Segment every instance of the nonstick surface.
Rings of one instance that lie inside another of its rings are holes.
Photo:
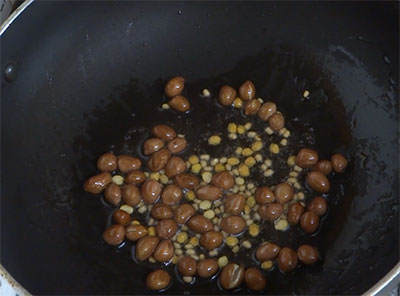
[[[223,131],[229,117],[241,119],[241,115],[213,103],[220,86],[226,83],[237,87],[247,78],[255,83],[258,96],[275,101],[288,120],[289,129],[298,135],[295,147],[310,144],[326,157],[333,152],[343,152],[351,158],[349,172],[335,179],[335,189],[329,197],[329,213],[317,236],[304,238],[296,227],[285,233],[266,233],[266,238],[296,247],[302,240],[318,245],[324,261],[312,268],[301,268],[291,275],[283,276],[277,270],[267,275],[269,294],[359,294],[371,287],[399,261],[398,212],[399,181],[398,126],[398,4],[382,3],[295,3],[253,2],[249,3],[115,2],[34,2],[1,37],[1,69],[10,63],[17,65],[16,79],[10,82],[2,78],[1,109],[1,262],[19,282],[34,294],[149,294],[145,287],[145,276],[155,265],[137,265],[132,260],[129,245],[117,250],[106,245],[99,239],[112,209],[81,189],[83,181],[96,172],[95,163],[97,157],[106,151],[139,154],[138,147],[149,134],[149,128],[158,123],[169,123],[189,138],[188,156],[193,150],[195,143],[213,131]],[[161,110],[163,84],[176,73],[186,78],[187,96],[195,107],[189,116]],[[223,294],[214,282],[202,281],[189,288],[175,281],[167,294]],[[207,103],[199,95],[203,88],[209,88],[213,96]],[[311,91],[310,101],[300,99],[304,88]]]

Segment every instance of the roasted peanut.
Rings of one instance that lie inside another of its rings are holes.
[[[254,85],[251,81],[247,80],[240,86],[239,91],[239,95],[242,100],[247,101],[254,99],[256,90]]]
[[[143,183],[146,179],[146,177],[145,175],[142,171],[138,170],[131,170],[127,175],[124,180],[125,183],[132,184],[139,184]]]
[[[263,262],[269,260],[275,260],[279,253],[281,249],[279,246],[273,243],[265,242],[267,243],[263,243],[257,248],[256,253],[256,258],[261,262]]]
[[[171,240],[167,239],[163,240],[162,240],[158,245],[153,254],[154,259],[159,262],[168,262],[174,255],[174,248],[172,243]]]
[[[192,205],[188,204],[181,204],[175,209],[174,214],[174,220],[179,224],[183,224],[194,215],[195,215],[196,212]]]
[[[195,175],[188,173],[182,173],[174,177],[174,183],[180,187],[180,188],[185,189],[193,190],[198,186],[199,182],[199,181]]]
[[[238,234],[242,232],[246,227],[246,222],[242,217],[234,215],[230,216],[229,216],[222,219],[220,225],[223,230],[229,234]]]
[[[164,204],[170,205],[174,205],[179,203],[181,199],[183,194],[181,189],[176,185],[172,184],[171,184],[164,188],[164,189],[162,193],[161,198]]]
[[[190,104],[187,98],[183,96],[179,95],[178,95],[169,100],[168,105],[173,109],[176,111],[181,112],[185,112],[189,110],[190,108]]]
[[[138,158],[127,155],[119,155],[117,159],[118,168],[122,173],[126,173],[132,170],[139,170],[141,166],[141,160]]]
[[[159,269],[152,272],[148,275],[146,279],[146,283],[147,287],[151,290],[158,291],[167,288],[171,280],[171,279],[170,275],[166,271],[162,269]]]
[[[235,263],[230,263],[224,267],[219,277],[219,280],[221,287],[227,290],[234,289],[238,287],[242,282],[244,278],[244,267]]]
[[[175,221],[171,219],[164,219],[160,221],[159,221],[157,225],[156,226],[156,231],[157,235],[161,238],[168,239],[174,236],[177,231],[178,227]]]
[[[223,171],[213,175],[212,180],[212,184],[224,190],[227,190],[233,187],[234,183],[234,180],[232,176],[229,172],[225,171]]]
[[[124,202],[126,204],[133,207],[137,205],[140,201],[141,199],[139,190],[135,185],[131,184],[124,184],[121,189],[122,199]]]
[[[256,115],[260,108],[261,104],[259,100],[256,99],[252,99],[248,101],[244,104],[244,113],[247,115]]]
[[[207,200],[214,201],[220,199],[222,196],[222,190],[218,187],[210,185],[206,185],[206,186],[199,187],[196,192],[198,198],[202,200]]]
[[[260,215],[262,219],[269,221],[273,221],[280,217],[283,212],[283,206],[279,203],[268,203],[270,204],[265,204],[260,206],[259,209],[259,215]]]
[[[213,276],[218,270],[218,265],[217,260],[213,259],[204,259],[200,261],[197,266],[197,273],[200,277],[204,278],[208,278]]]
[[[201,215],[195,215],[188,220],[187,224],[190,229],[198,233],[204,233],[213,229],[213,225],[211,221],[203,216]]]
[[[287,215],[287,219],[288,223],[294,225],[299,223],[301,216],[304,212],[304,207],[300,204],[302,203],[296,202],[298,203],[292,203],[294,204],[290,205]]]
[[[146,140],[143,145],[143,153],[146,155],[150,155],[158,151],[164,147],[164,141],[158,138],[151,138],[147,140]]]
[[[186,169],[186,165],[182,158],[176,156],[172,156],[168,161],[165,167],[165,173],[167,176],[167,177],[171,178],[179,174],[184,172]]]
[[[276,104],[275,104],[271,102],[267,102],[263,104],[262,104],[258,112],[259,117],[264,121],[267,121],[272,115],[276,113],[277,109]]]
[[[344,172],[348,164],[348,163],[345,157],[341,154],[335,154],[331,156],[331,161],[333,169],[336,173],[340,173]]]
[[[313,199],[309,204],[308,203],[307,210],[313,212],[317,215],[319,216],[323,216],[326,213],[327,209],[327,204],[324,198],[320,196],[318,196],[314,198]]]
[[[125,235],[125,230],[123,226],[119,225],[111,225],[110,227],[106,228],[102,236],[103,240],[108,244],[114,246],[116,246],[122,243],[124,239]]]
[[[233,101],[236,97],[236,90],[233,88],[227,85],[223,85],[220,90],[218,99],[221,105],[226,106],[227,106],[231,105]]]
[[[184,78],[180,76],[177,76],[170,79],[165,86],[164,93],[169,97],[173,97],[181,94],[183,90],[184,86],[184,82],[185,82]]]
[[[301,263],[309,265],[315,263],[318,259],[319,256],[318,251],[316,248],[309,245],[300,245],[297,251],[297,255]]]
[[[330,161],[328,160],[320,160],[314,165],[312,169],[316,171],[320,171],[322,173],[326,176],[330,174],[332,171],[332,165]]]
[[[318,227],[319,223],[319,216],[318,216],[313,212],[309,211],[305,211],[307,212],[303,213],[300,219],[300,225],[304,232],[311,234],[311,233],[315,232]]]
[[[208,250],[212,250],[219,247],[222,243],[223,239],[223,235],[219,232],[213,231],[209,231],[207,232],[202,234],[200,239],[200,243],[204,248]]]
[[[113,214],[113,219],[117,225],[118,224],[124,226],[130,223],[131,221],[131,215],[126,212],[122,210],[118,209]]]
[[[276,186],[274,192],[277,202],[284,204],[292,200],[294,195],[294,191],[292,186],[287,183],[281,183]]]
[[[104,172],[111,172],[117,169],[117,159],[115,155],[111,153],[107,153],[102,155],[98,158],[97,164],[97,168],[101,171]]]
[[[245,197],[241,194],[231,194],[227,196],[224,203],[226,213],[230,213],[235,215],[239,215],[243,210],[246,203],[246,201]]]
[[[187,143],[186,139],[179,137],[177,137],[168,143],[167,147],[171,154],[177,154],[185,150]]]
[[[248,289],[255,291],[260,291],[265,289],[266,284],[266,280],[262,273],[261,273],[259,269],[252,267],[253,268],[249,268],[245,271],[244,280]]]
[[[153,127],[151,131],[154,136],[158,138],[166,141],[170,141],[174,139],[176,136],[176,132],[170,127],[167,125],[161,124]]]
[[[144,237],[148,234],[148,231],[146,227],[142,225],[133,225],[131,224],[125,228],[127,240],[128,239],[132,241],[136,241]]]
[[[304,168],[309,168],[315,165],[318,161],[318,156],[317,152],[311,149],[307,148],[302,148],[298,153],[296,157],[296,163],[299,167]]]
[[[121,188],[117,185],[113,183],[112,183],[108,185],[104,193],[105,200],[111,204],[114,205],[118,205],[121,201],[121,196],[122,196],[121,192]]]
[[[147,260],[154,252],[156,248],[159,243],[159,238],[155,236],[151,236],[147,235],[139,239],[136,245],[136,249],[135,253],[137,260],[142,261]]]
[[[171,155],[168,149],[164,148],[152,154],[147,163],[147,167],[152,171],[155,172],[160,170],[164,168],[170,158],[170,154]]]
[[[141,190],[140,190],[143,200],[147,203],[155,203],[159,198],[162,191],[162,187],[160,183],[154,180],[149,179],[141,186]]]
[[[172,218],[173,216],[173,212],[170,206],[166,205],[168,204],[157,203],[152,207],[151,212],[152,217],[157,220],[168,219]]]
[[[298,259],[295,251],[289,248],[284,247],[286,248],[282,248],[279,254],[277,261],[279,267],[281,271],[287,273],[292,271],[296,268]]]
[[[196,260],[189,256],[183,256],[179,261],[177,265],[178,272],[183,276],[192,276],[196,274],[197,268],[197,264]]]
[[[270,117],[268,121],[269,125],[270,128],[275,131],[279,131],[281,129],[285,126],[285,120],[282,114],[278,113],[275,113]]]
[[[103,172],[98,175],[91,177],[85,182],[84,186],[84,190],[87,192],[94,194],[98,194],[100,193],[111,183],[112,179],[111,174],[107,172]]]
[[[307,184],[314,190],[319,193],[326,193],[329,191],[330,187],[330,183],[326,176],[320,172],[318,171],[312,171],[308,173],[306,180]]]
[[[275,202],[276,198],[273,192],[270,188],[266,187],[258,187],[255,193],[255,199],[258,204],[262,205],[267,203],[271,203]]]

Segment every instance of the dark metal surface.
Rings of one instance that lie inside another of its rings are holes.
[[[330,212],[319,235],[311,239],[321,250],[324,260],[316,269],[301,268],[294,275],[282,276],[277,272],[270,275],[268,293],[357,294],[364,292],[381,278],[399,261],[398,188],[399,184],[398,123],[398,3],[278,3],[266,2],[234,3],[84,2],[36,2],[30,6],[1,37],[1,66],[4,72],[8,64],[17,64],[15,79],[9,83],[3,75],[1,96],[1,262],[18,281],[34,294],[145,294],[144,279],[151,266],[138,266],[131,259],[127,248],[118,250],[105,246],[99,239],[110,209],[99,202],[98,198],[83,193],[81,183],[95,171],[94,164],[97,156],[110,149],[120,152],[133,152],[138,143],[147,136],[149,127],[156,122],[172,120],[176,115],[155,110],[162,101],[162,86],[166,79],[178,73],[187,79],[192,98],[206,86],[215,93],[221,84],[227,82],[237,85],[246,78],[254,81],[261,97],[274,98],[288,117],[312,121],[317,143],[324,155],[334,149],[351,155],[351,170],[340,182],[344,183],[330,200]],[[214,283],[202,282],[191,288],[175,283],[168,293],[221,294]],[[292,101],[305,88],[310,89],[317,100],[307,106]],[[193,113],[209,122],[218,120],[217,115]],[[202,129],[191,122],[188,126],[193,132]]]

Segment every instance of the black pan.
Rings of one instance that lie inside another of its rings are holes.
[[[270,233],[264,235],[297,247],[300,238],[318,246],[324,260],[315,267],[298,269],[294,274],[284,276],[277,271],[268,274],[267,294],[361,294],[376,283],[399,261],[399,216],[398,212],[399,168],[398,25],[398,3],[356,2],[204,2],[36,2],[30,5],[1,36],[1,69],[9,68],[7,74],[1,78],[1,263],[32,294],[148,294],[144,284],[145,276],[155,265],[138,265],[132,261],[130,245],[117,249],[105,245],[100,238],[112,209],[95,197],[83,192],[82,184],[86,178],[96,173],[95,163],[97,156],[107,151],[138,154],[137,146],[149,135],[149,127],[160,122],[169,123],[195,141],[204,130],[220,128],[221,116],[227,112],[211,102],[205,107],[199,95],[203,88],[209,88],[214,97],[221,85],[227,83],[237,87],[246,79],[254,81],[259,96],[276,101],[288,119],[288,126],[300,134],[313,128],[315,139],[299,138],[298,145],[314,145],[325,158],[333,152],[343,152],[351,159],[348,172],[335,180],[335,190],[329,195],[329,213],[316,237],[305,237],[296,229],[278,235]],[[176,74],[186,77],[188,93],[194,107],[191,116],[161,111],[163,83]],[[213,282],[202,281],[190,287],[175,281],[167,294],[223,294]],[[311,100],[301,100],[303,89],[311,90]],[[243,289],[236,293],[248,293]]]

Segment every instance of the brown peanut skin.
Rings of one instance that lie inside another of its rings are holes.
[[[284,247],[286,248],[282,248],[279,254],[277,261],[279,267],[282,272],[287,273],[291,272],[292,271],[296,268],[298,260],[296,252],[294,250]]]
[[[327,204],[324,198],[320,196],[317,196],[316,198],[315,196],[307,206],[307,210],[313,212],[317,215],[319,216],[323,216],[326,213],[327,209]]]
[[[233,216],[229,216],[222,219],[220,225],[222,229],[226,232],[230,234],[238,234],[242,232],[246,227],[246,222],[241,216],[231,215]]]
[[[291,201],[293,198],[294,194],[294,190],[292,186],[290,184],[286,183],[281,183],[276,186],[274,192],[277,202],[284,204]]]
[[[169,97],[173,97],[181,94],[184,88],[185,79],[184,78],[180,76],[178,76],[171,78],[166,84],[164,90],[165,94]]]
[[[245,270],[244,272],[244,267],[235,263],[230,263],[224,267],[219,277],[220,286],[226,290],[229,290],[237,288],[242,282],[244,278]]]
[[[130,223],[132,219],[131,218],[130,214],[122,210],[117,209],[113,214],[113,219],[115,223],[120,225],[124,226]]]
[[[266,285],[266,280],[262,273],[261,273],[259,269],[252,267],[250,268],[249,268],[245,271],[244,280],[248,289],[255,291],[261,291],[265,289]]]
[[[266,242],[268,243],[263,243],[257,248],[256,253],[256,258],[261,262],[263,262],[269,260],[275,260],[277,257],[281,249],[279,246],[273,243],[272,243]]]
[[[141,184],[146,180],[146,176],[145,175],[142,171],[138,170],[132,170],[134,171],[130,171],[126,176],[124,180],[125,183],[129,184],[133,184],[138,185],[136,184]]]
[[[347,167],[348,165],[348,163],[345,157],[341,154],[334,154],[333,156],[332,154],[331,161],[333,170],[337,173],[343,173]]]
[[[168,219],[172,218],[173,216],[173,212],[170,206],[161,203],[157,203],[152,207],[151,212],[152,217],[157,220]]]
[[[157,291],[167,288],[171,280],[171,279],[170,275],[166,271],[162,269],[158,269],[150,273],[146,278],[146,285],[150,290]]]
[[[131,241],[136,241],[142,238],[143,237],[147,236],[148,232],[147,228],[145,226],[141,225],[135,225],[129,224],[125,229],[126,234],[126,238]]]
[[[197,188],[199,184],[199,181],[195,175],[188,173],[182,173],[174,177],[174,183],[178,186],[183,189],[186,189],[193,190]]]
[[[160,183],[154,180],[152,180],[148,179],[141,187],[140,193],[144,201],[145,202],[151,204],[157,202],[157,201],[160,197],[162,191],[162,187]]]
[[[176,138],[172,140],[168,143],[167,147],[170,152],[170,153],[175,154],[182,153],[180,152],[184,151],[187,145],[187,143],[186,139],[180,137],[176,137]]]
[[[148,161],[147,162],[147,166],[151,171],[156,172],[162,170],[166,165],[171,155],[168,149],[164,148],[162,148],[162,149],[152,154]]]
[[[304,232],[305,232],[309,234],[314,233],[317,229],[319,225],[319,216],[318,216],[313,212],[307,211],[301,216],[300,221],[300,225]]]
[[[298,153],[296,157],[296,163],[299,167],[304,168],[309,168],[317,164],[318,160],[319,160],[318,155],[316,151],[308,148],[302,148]]]
[[[330,189],[330,183],[326,176],[320,172],[318,171],[312,171],[310,172],[309,172],[306,178],[306,181],[309,186],[315,191],[319,193],[327,193]]]
[[[268,203],[270,204],[265,204],[260,206],[259,209],[259,214],[261,217],[263,219],[267,221],[273,221],[277,219],[282,215],[283,211],[283,206],[279,203]]]
[[[222,190],[218,187],[211,185],[204,185],[206,186],[199,187],[196,192],[198,198],[202,200],[206,200],[215,201],[221,198],[223,194]]]
[[[224,106],[228,106],[231,105],[236,97],[236,90],[233,88],[227,85],[225,85],[221,87],[218,98],[219,103]]]
[[[227,171],[223,171],[213,175],[212,180],[212,184],[224,190],[228,190],[233,187],[234,183],[234,179],[232,175],[228,172]]]
[[[140,169],[142,164],[140,159],[138,158],[127,155],[120,155],[119,157],[118,155],[117,161],[118,169],[123,173],[127,173],[130,171],[134,170],[138,170]]]
[[[98,194],[105,190],[108,185],[112,182],[112,178],[110,173],[106,172],[104,172],[89,178],[84,184],[84,190],[87,192],[94,194]]]
[[[325,175],[325,176],[329,175],[332,171],[332,165],[330,161],[328,160],[319,160],[312,168],[312,170],[319,171]]]
[[[146,140],[143,145],[143,153],[146,155],[150,155],[158,151],[164,147],[164,141],[158,138],[151,138],[147,140]]]
[[[165,141],[169,141],[173,140],[176,136],[176,133],[174,129],[173,129],[169,126],[164,124],[160,124],[153,127],[151,131],[153,136],[155,136],[155,137]]]
[[[285,120],[282,114],[278,113],[274,113],[268,120],[269,126],[273,131],[278,131],[284,127],[285,125]]]
[[[227,196],[224,203],[225,209],[226,212],[235,215],[239,215],[243,210],[246,203],[246,201],[245,197],[241,194],[231,194]]]
[[[213,275],[217,273],[219,267],[216,259],[212,259],[208,258],[200,261],[197,265],[197,273],[200,277],[204,278],[208,278],[213,276]]]
[[[223,240],[223,235],[219,232],[213,231],[209,231],[207,232],[202,234],[202,235],[200,239],[200,243],[204,248],[208,250],[212,250],[219,247],[222,244]]]
[[[256,90],[254,85],[251,81],[247,80],[240,86],[239,91],[239,95],[242,100],[247,101],[254,99]]]
[[[165,174],[166,174],[168,178],[172,178],[179,174],[184,172],[186,169],[186,165],[182,158],[176,156],[172,156],[168,161],[165,167]]]
[[[187,204],[182,204],[177,207],[174,212],[174,220],[179,224],[183,224],[189,219],[193,216],[194,216],[196,212],[192,205],[185,203]]]
[[[256,190],[255,195],[255,199],[258,204],[261,205],[268,203],[272,203],[275,202],[276,198],[273,192],[270,188],[266,187],[258,187]]]
[[[154,259],[159,262],[167,262],[171,260],[174,255],[174,248],[172,243],[171,240],[162,240],[158,245],[153,254]]]
[[[160,221],[159,221],[157,225],[156,226],[156,232],[157,234],[160,238],[169,239],[174,236],[178,229],[178,227],[175,221],[171,219],[164,219]]]
[[[197,268],[197,264],[196,260],[189,256],[183,256],[179,261],[177,265],[178,272],[182,275],[185,276],[192,276],[196,274]]]
[[[161,195],[162,202],[168,205],[174,205],[179,203],[181,199],[183,194],[182,191],[177,185],[173,184],[170,184],[165,187]]]
[[[122,196],[121,190],[120,186],[117,185],[113,183],[110,183],[105,190],[104,195],[106,201],[111,204],[116,206],[116,205],[120,204]]]
[[[142,261],[147,260],[154,252],[156,248],[159,243],[159,238],[155,236],[151,236],[147,235],[147,236],[140,238],[136,245],[136,252],[135,252],[137,260]]]
[[[112,246],[117,246],[123,242],[125,235],[125,230],[123,226],[119,225],[112,225],[105,229],[102,237],[104,241],[108,244]]]
[[[194,215],[196,216],[192,216],[188,221],[187,224],[190,229],[196,232],[201,234],[211,230],[213,230],[213,226],[212,222],[208,219],[201,215]]]
[[[261,120],[266,121],[275,113],[276,113],[277,109],[276,104],[275,104],[271,102],[267,102],[263,104],[262,104],[258,112],[258,114]]]
[[[133,207],[140,203],[141,198],[139,189],[134,185],[132,184],[124,184],[121,189],[122,199],[124,202],[126,204]]]
[[[305,210],[303,206],[298,202],[291,204],[288,210],[287,219],[288,223],[292,225],[295,225],[299,223],[301,216],[304,212]]]
[[[252,99],[248,101],[244,104],[244,111],[245,115],[255,115],[257,114],[259,109],[260,109],[261,103],[256,99]]]
[[[308,245],[300,245],[297,251],[297,255],[301,263],[308,265],[314,264],[318,259],[319,255],[318,251],[315,247]]]
[[[115,155],[111,153],[105,153],[98,158],[97,164],[97,168],[102,172],[111,172],[117,169],[117,159]]]
[[[174,97],[168,102],[168,105],[174,110],[178,112],[187,112],[190,108],[190,103],[186,97],[179,95]]]

